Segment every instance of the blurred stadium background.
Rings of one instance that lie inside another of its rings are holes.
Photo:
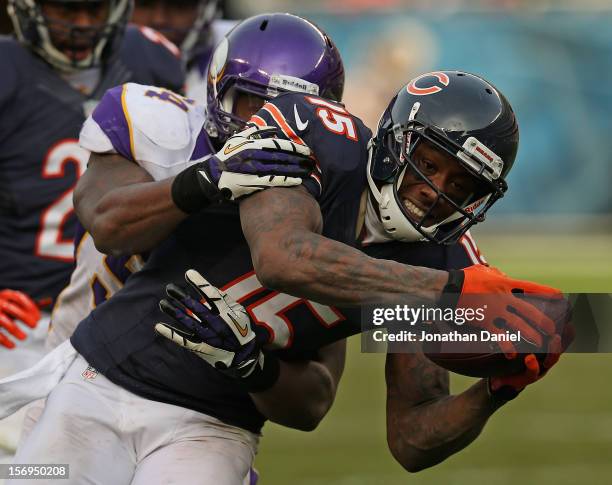
[[[324,0],[293,2],[278,0],[226,1],[226,14],[235,18],[268,11],[288,11],[309,17],[329,33],[343,54],[347,69],[346,105],[374,129],[379,113],[396,90],[415,74],[438,69],[460,69],[479,73],[497,85],[514,104],[521,127],[521,149],[509,182],[510,192],[490,214],[488,223],[473,232],[489,262],[516,277],[527,278],[575,292],[612,292],[612,90],[608,87],[612,72],[612,0]],[[610,383],[612,355],[569,355],[543,380],[495,415],[479,439],[470,447],[435,468],[410,476],[390,457],[385,440],[383,355],[359,354],[359,339],[352,339],[345,373],[335,406],[316,432],[302,433],[267,424],[257,463],[263,485],[437,484],[487,483],[493,485],[528,483],[567,485],[612,483],[612,387]],[[453,391],[468,387],[469,379],[454,378]],[[11,30],[4,17],[0,15],[0,31]],[[7,1],[0,0],[2,14]]]

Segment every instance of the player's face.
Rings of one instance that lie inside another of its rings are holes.
[[[450,155],[435,148],[427,142],[422,142],[417,146],[412,157],[413,161],[420,171],[455,203],[461,207],[477,188],[477,180],[472,176]],[[434,190],[416,174],[408,168],[398,191],[399,196],[408,212],[419,222],[426,211],[434,205],[430,215],[423,222],[423,226],[428,227],[442,221],[451,215],[455,210],[450,204],[443,199],[436,200],[438,196]]]
[[[151,27],[160,32],[176,45],[180,46],[188,32],[196,20],[198,9],[198,4],[197,0],[137,0],[133,16],[132,21],[137,24]]]
[[[96,36],[96,28],[101,28],[108,18],[110,5],[110,1],[90,2],[57,2],[50,0],[40,1],[41,10],[46,19],[52,43],[57,48],[74,61],[81,61],[91,54]]]
[[[237,96],[234,104],[233,113],[247,122],[264,104],[265,100],[259,96],[247,93],[239,93]]]

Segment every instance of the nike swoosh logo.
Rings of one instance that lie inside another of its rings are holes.
[[[228,145],[224,148],[224,155],[228,155],[233,152],[237,150],[239,148],[251,142],[247,140],[234,146]]]
[[[208,175],[205,170],[201,170],[197,172],[207,181],[207,182],[212,184],[213,182]]]
[[[246,337],[248,333],[249,328],[245,325],[244,327],[240,325],[238,321],[236,319],[235,320],[231,314],[228,314],[228,315],[232,321],[239,332],[241,336]]]
[[[300,131],[304,131],[307,127],[309,123],[309,121],[303,122],[300,118],[298,113],[296,104],[294,104],[294,115],[297,129]]]

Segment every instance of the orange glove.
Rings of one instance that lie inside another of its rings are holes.
[[[442,303],[446,305],[453,305],[457,308],[470,308],[486,306],[485,321],[469,321],[469,326],[486,330],[494,334],[502,335],[507,331],[520,331],[522,336],[540,347],[544,344],[544,338],[551,337],[556,333],[555,323],[548,315],[533,305],[520,299],[520,295],[537,295],[563,304],[567,304],[560,290],[528,281],[511,279],[498,269],[482,265],[475,265],[464,269],[450,272],[449,280],[443,291]],[[509,358],[514,358],[518,355],[512,342],[500,341],[498,344],[503,353]],[[456,299],[455,303],[448,300],[453,295]]]
[[[459,271],[464,274],[461,294],[495,294],[502,293],[523,294],[548,295],[554,298],[563,298],[561,291],[555,288],[535,283],[525,280],[512,279],[498,269],[493,267],[477,264]]]
[[[548,352],[538,359],[535,354],[529,354],[524,357],[525,371],[519,374],[507,376],[492,377],[488,378],[488,388],[490,395],[496,399],[503,401],[507,401],[513,399],[529,385],[541,379],[558,361],[561,355],[573,341],[574,335],[574,328],[570,325],[565,325],[562,336],[557,334],[553,336],[548,347]]]
[[[32,328],[36,326],[41,317],[39,308],[33,300],[25,294],[19,291],[5,289],[0,292],[0,345],[10,349],[14,348],[15,344],[10,338],[1,331],[3,329],[19,340],[24,340],[27,336],[19,327],[15,321],[17,319]]]

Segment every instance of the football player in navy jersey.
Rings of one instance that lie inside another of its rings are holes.
[[[470,258],[481,258],[470,237],[464,245],[446,243],[461,240],[470,226],[482,220],[489,207],[506,192],[505,178],[513,163],[518,145],[518,126],[509,103],[490,83],[469,73],[445,71],[425,74],[403,87],[382,115],[375,138],[371,140],[368,174],[369,189],[364,196],[364,211],[356,226],[364,252],[372,257],[451,271],[446,290],[480,293],[497,291],[495,279],[523,292],[554,295],[556,290],[527,282],[513,281]],[[303,358],[318,347],[361,331],[359,312],[348,309],[336,310],[335,319],[325,320],[322,306],[263,289],[240,278],[226,283],[220,291],[194,269],[185,274],[190,290],[170,283],[160,307],[172,320],[156,324],[156,331],[238,382],[249,379],[276,358]],[[426,359],[422,353],[387,355],[387,438],[393,456],[410,472],[433,466],[474,441],[493,412],[546,374],[572,339],[567,326],[562,335],[547,321],[542,326],[551,337],[546,358],[541,365],[533,354],[524,357],[525,371],[515,375],[484,379],[459,395],[449,395],[448,372]],[[356,255],[331,241],[325,241],[301,227],[310,207],[294,188],[280,196],[277,207],[271,198],[262,210],[263,198],[272,197],[274,190],[250,197],[241,203],[242,227],[249,242],[256,273],[266,287],[283,290],[299,296],[323,295],[312,298],[319,301],[335,301],[346,304],[371,282],[355,279],[363,270]],[[317,121],[304,106],[292,99],[283,107],[284,96],[267,105],[250,121],[268,125],[276,123],[290,139],[298,136],[296,126]],[[305,98],[324,110],[317,113],[329,130],[349,139],[356,137],[341,109],[319,99]],[[515,325],[541,345],[543,337],[523,319],[499,314],[511,326]],[[312,145],[315,155],[331,150],[319,132]],[[402,269],[382,260],[379,265],[397,273],[390,276],[378,274],[378,280],[394,280]],[[490,280],[453,279],[463,274],[488,273]],[[280,379],[266,391],[282,397],[285,385]],[[300,116],[290,121],[282,115],[292,104]],[[308,129],[299,135],[307,145],[310,141]],[[210,269],[211,279],[217,277],[215,266]],[[353,258],[354,264],[345,269],[348,258]],[[282,349],[281,353],[269,353],[272,348]],[[381,293],[378,301],[385,301],[386,295]],[[327,294],[325,281],[331,282]],[[355,293],[343,293],[350,287]],[[427,280],[418,283],[426,288]]]
[[[131,13],[132,3],[126,0],[100,1],[30,1],[14,0],[9,2],[9,13],[14,24],[17,39],[7,37],[0,39],[2,69],[5,74],[0,82],[0,109],[3,115],[0,130],[2,175],[0,179],[3,194],[0,209],[1,226],[0,241],[0,288],[22,291],[44,309],[49,309],[60,291],[66,284],[72,268],[75,220],[71,203],[72,190],[79,175],[86,169],[88,153],[77,145],[80,127],[93,105],[108,88],[125,81],[134,80],[179,89],[184,81],[179,60],[162,45],[150,41],[134,28],[128,28],[124,36],[125,25]],[[9,348],[15,343],[2,339]]]
[[[88,153],[78,146],[78,134],[83,121],[106,90],[114,85],[131,80],[180,89],[184,77],[179,59],[162,44],[150,40],[134,27],[125,27],[133,7],[130,0],[71,1],[65,0],[9,0],[8,9],[17,37],[0,37],[0,68],[4,74],[0,80],[0,316],[0,375],[10,374],[29,366],[41,357],[51,308],[59,292],[68,282],[73,266],[73,243],[76,221],[72,205],[72,192],[76,181],[87,165]],[[2,442],[14,445],[16,432],[8,431],[11,437],[4,437],[7,423],[2,423]]]
[[[206,75],[209,62],[214,49],[229,30],[236,25],[236,22],[219,18],[219,0],[136,0],[132,21],[140,25],[149,26],[160,32],[180,48],[182,57],[187,70],[185,91],[188,98],[196,100],[206,100]]]

